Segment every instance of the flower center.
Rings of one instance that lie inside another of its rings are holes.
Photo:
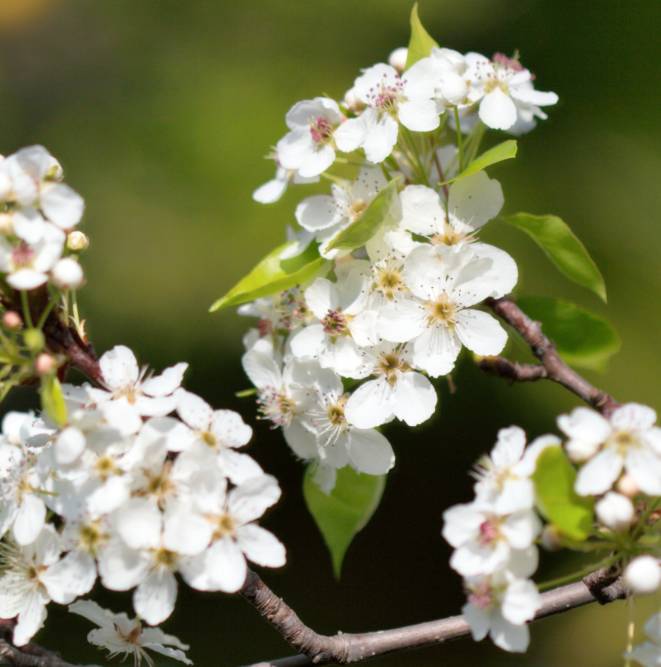
[[[456,307],[449,299],[446,295],[441,295],[437,300],[428,304],[429,318],[430,323],[442,324],[448,327],[454,327],[456,324],[456,317],[457,311]]]
[[[359,219],[368,207],[368,202],[362,199],[355,199],[350,205],[348,211],[349,217],[352,223]]]
[[[490,585],[488,582],[484,582],[473,589],[468,596],[468,601],[474,605],[481,609],[487,609],[493,605],[493,593]]]
[[[392,301],[398,293],[404,290],[404,284],[400,272],[391,268],[384,268],[379,270],[377,274],[375,286],[378,291],[382,293],[385,298]]]
[[[159,548],[154,551],[153,556],[155,564],[172,570],[175,569],[178,559],[178,555],[174,552],[168,550],[164,548]]]
[[[348,325],[346,316],[341,311],[333,310],[329,310],[327,314],[322,321],[324,332],[334,337],[348,334]]]
[[[17,269],[20,268],[29,267],[33,260],[35,253],[33,249],[23,241],[12,251],[12,262]]]
[[[487,519],[480,525],[479,530],[480,535],[479,540],[482,545],[489,545],[494,543],[500,536],[499,526],[495,519]]]
[[[387,381],[391,385],[396,384],[399,373],[410,370],[410,366],[397,354],[393,352],[382,355],[379,360],[378,367],[378,372],[385,376]]]
[[[332,124],[324,117],[319,115],[310,125],[310,133],[313,140],[316,144],[323,144],[328,142],[332,135]]]
[[[111,457],[106,455],[99,458],[95,464],[95,469],[100,479],[104,481],[109,477],[120,472],[115,462]]]
[[[493,53],[492,60],[493,64],[500,67],[507,68],[515,72],[522,71],[524,68],[516,56],[511,58],[500,52]]]
[[[340,399],[340,401],[336,403],[329,405],[327,411],[327,418],[331,425],[338,427],[342,427],[346,424],[346,420],[344,410],[344,403],[347,401]]]
[[[628,449],[635,447],[639,444],[637,437],[629,431],[618,431],[611,436],[610,441],[614,447],[621,455],[625,455]]]
[[[82,525],[79,532],[79,543],[82,548],[89,553],[94,554],[100,545],[106,542],[108,536],[102,530],[98,522],[91,523]]]
[[[295,401],[285,394],[281,392],[277,392],[274,388],[265,388],[259,392],[257,399],[259,418],[269,420],[273,423],[273,427],[288,425],[291,421],[295,411],[296,405]]]
[[[217,540],[227,536],[233,537],[236,532],[236,523],[232,516],[226,513],[217,516],[215,519],[215,527],[212,539]]]
[[[203,442],[208,446],[212,448],[215,448],[217,444],[217,440],[215,436],[212,432],[208,431],[203,431],[200,435]]]

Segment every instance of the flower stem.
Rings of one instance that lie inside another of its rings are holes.
[[[543,591],[574,582],[596,570],[613,564],[618,559],[614,557],[610,557],[597,563],[592,563],[588,566],[572,573],[543,582],[537,585],[539,590]]]
[[[33,328],[33,323],[30,308],[28,294],[26,290],[21,290],[21,301],[23,313],[25,321],[29,328]]]
[[[464,160],[463,139],[458,108],[456,105],[453,109],[454,115],[456,135],[457,145],[459,157],[459,168],[458,172],[461,173],[464,168]]]

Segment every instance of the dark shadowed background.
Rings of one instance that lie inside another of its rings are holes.
[[[249,386],[240,369],[241,334],[248,323],[231,311],[208,316],[207,307],[281,239],[302,191],[291,192],[280,204],[265,208],[251,201],[251,190],[272,176],[273,165],[262,158],[285,130],[283,115],[295,101],[324,93],[340,98],[361,68],[379,61],[408,40],[409,0],[220,2],[211,0],[0,0],[0,152],[7,154],[28,143],[44,143],[63,163],[67,179],[88,201],[83,228],[93,242],[84,260],[89,283],[80,293],[92,338],[100,352],[119,342],[134,347],[142,361],[158,369],[182,359],[191,363],[187,385],[217,406],[237,408],[252,424],[256,413],[251,399],[236,400],[234,392]],[[561,214],[584,240],[606,276],[610,296],[608,308],[558,276],[539,251],[513,231],[492,226],[485,236],[515,254],[521,269],[520,292],[564,296],[611,318],[625,342],[606,375],[589,377],[618,397],[658,405],[658,341],[661,330],[658,211],[661,205],[658,40],[661,4],[655,0],[585,2],[517,0],[422,0],[421,17],[439,43],[461,50],[521,52],[522,61],[537,74],[538,87],[561,95],[549,121],[521,141],[518,159],[491,170],[506,189],[506,210]],[[578,402],[554,385],[508,386],[501,380],[484,377],[467,362],[457,373],[455,396],[443,384],[440,415],[419,429],[388,428],[399,457],[378,512],[348,551],[341,583],[335,582],[323,543],[301,500],[301,469],[278,434],[258,422],[251,453],[281,481],[285,494],[265,522],[288,546],[288,566],[263,575],[317,631],[361,631],[411,623],[456,613],[463,602],[460,579],[448,569],[449,549],[440,536],[442,510],[470,497],[469,467],[492,444],[497,429],[517,422],[533,436],[554,428],[554,415]],[[380,665],[503,665],[609,667],[619,665],[625,638],[626,606],[619,603],[602,609],[594,606],[535,624],[530,652],[522,658],[467,640],[418,652],[381,658]],[[240,598],[193,593],[182,586],[176,612],[164,627],[192,644],[190,655],[199,666],[230,666],[287,654],[289,650]],[[104,661],[83,639],[89,625],[53,606],[41,641],[64,652],[71,661]],[[569,562],[546,557],[541,577],[556,576],[572,566]],[[130,607],[128,595],[107,595],[104,601],[118,609]],[[640,620],[654,608],[654,600],[639,602],[636,614]],[[12,405],[30,405],[29,395],[17,395]]]

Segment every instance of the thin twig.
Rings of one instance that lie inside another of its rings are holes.
[[[248,667],[293,667],[299,665],[345,664],[358,662],[396,651],[435,645],[470,634],[470,626],[461,615],[388,630],[356,634],[340,633],[330,636],[319,634],[304,624],[295,612],[265,584],[257,574],[250,572],[241,594],[299,655],[265,662],[254,663]],[[542,594],[542,606],[536,615],[535,620],[576,608],[596,601],[605,604],[625,597],[625,589],[620,579],[609,570],[599,570],[591,574],[582,581],[562,586]]]
[[[511,380],[513,382],[520,382],[535,381],[541,379],[545,379],[549,377],[546,368],[540,364],[524,364],[512,361],[501,356],[492,356],[490,357],[481,357],[477,362],[478,367],[485,372]]]

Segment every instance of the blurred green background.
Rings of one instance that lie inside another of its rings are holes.
[[[408,39],[409,0],[220,2],[211,0],[1,0],[0,5],[0,149],[4,154],[31,143],[43,143],[63,162],[67,179],[88,201],[84,228],[93,242],[84,260],[89,283],[80,294],[92,338],[99,351],[119,342],[134,347],[143,361],[157,368],[183,359],[191,363],[187,385],[217,406],[234,407],[253,423],[256,409],[250,399],[236,400],[234,392],[249,386],[240,369],[241,335],[248,323],[231,311],[208,316],[207,307],[281,238],[302,190],[292,192],[279,204],[265,208],[250,201],[252,189],[272,176],[273,164],[261,159],[285,130],[283,115],[293,102],[323,93],[341,97],[360,69],[381,60]],[[536,248],[510,230],[492,227],[486,236],[514,253],[521,267],[521,292],[565,296],[610,317],[625,341],[608,374],[592,378],[618,397],[658,405],[658,341],[661,330],[658,211],[661,207],[658,40],[661,4],[656,0],[582,2],[519,0],[422,0],[421,18],[440,43],[460,50],[520,52],[524,63],[537,73],[538,88],[557,91],[561,100],[546,122],[521,142],[519,157],[492,170],[505,186],[507,211],[553,212],[565,217],[588,246],[605,274],[610,294],[608,308],[559,277]],[[456,375],[454,396],[443,385],[441,415],[420,429],[389,428],[399,458],[378,513],[349,550],[341,583],[335,583],[322,541],[301,501],[301,471],[278,434],[257,423],[252,453],[281,480],[285,495],[265,523],[288,545],[289,565],[263,576],[317,631],[362,631],[416,622],[456,613],[463,602],[460,579],[447,568],[449,549],[440,536],[442,510],[470,497],[469,467],[492,444],[497,429],[517,422],[533,436],[554,428],[554,416],[577,402],[554,385],[509,386],[464,364]],[[621,664],[627,609],[620,603],[601,609],[594,606],[535,624],[529,654],[514,657],[470,640],[375,661],[382,665],[503,665],[609,667]],[[242,600],[222,595],[193,594],[182,587],[177,611],[164,627],[192,644],[191,655],[198,665],[230,666],[288,654],[288,649]],[[73,660],[103,662],[82,639],[89,626],[52,606],[49,625],[39,638]],[[572,564],[546,557],[541,576],[554,576]],[[129,606],[128,595],[111,595],[104,600],[117,608]],[[639,602],[635,616],[645,618],[656,601]],[[30,403],[25,394],[13,397],[14,406]]]

